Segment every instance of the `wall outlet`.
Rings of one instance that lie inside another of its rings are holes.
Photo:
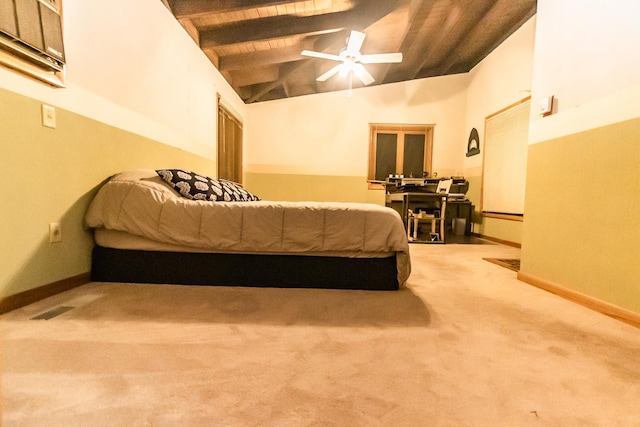
[[[50,223],[49,226],[49,239],[50,243],[54,243],[61,242],[62,240],[62,233],[61,224],[59,223]]]
[[[48,105],[42,104],[42,125],[46,127],[52,128],[56,128],[56,112],[54,107]]]

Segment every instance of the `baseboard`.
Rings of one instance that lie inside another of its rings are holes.
[[[16,294],[0,299],[0,314],[8,312],[57,294],[74,288],[86,284],[90,282],[90,273],[84,273],[79,275],[68,278],[58,281],[33,289]]]
[[[487,236],[477,233],[471,233],[471,235],[482,239],[498,243],[505,245],[514,247],[519,248],[521,248],[521,244],[519,243],[509,241],[493,237]]]
[[[522,281],[539,288],[586,307],[636,327],[640,329],[640,314],[630,311],[606,302],[566,288],[556,284],[523,272],[518,272],[517,278]]]

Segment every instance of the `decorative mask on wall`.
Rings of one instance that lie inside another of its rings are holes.
[[[467,149],[466,158],[480,153],[480,147],[479,136],[478,132],[476,128],[472,128],[469,136]]]

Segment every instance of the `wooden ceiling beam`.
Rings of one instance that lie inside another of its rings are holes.
[[[305,44],[254,52],[224,56],[220,57],[219,69],[222,71],[227,70],[233,70],[258,67],[294,61],[304,59],[301,55],[302,50],[312,48],[311,43],[307,43],[308,46]]]
[[[193,18],[205,15],[222,13],[254,8],[274,6],[284,4],[291,3],[291,0],[226,0],[222,1],[204,0],[169,0],[171,8],[176,18]]]
[[[201,46],[206,47],[213,47],[281,38],[303,35],[313,35],[334,32],[350,25],[355,16],[352,12],[338,12],[334,13],[305,17],[283,16],[277,16],[250,21],[246,21],[200,30]]]
[[[396,8],[407,0],[370,0],[363,5],[347,11],[300,17],[284,15],[239,22],[202,29],[200,31],[201,46],[204,48],[273,39],[294,36],[332,33],[347,28],[351,30],[365,28]]]
[[[483,17],[476,20],[465,19],[465,9],[466,5],[459,3],[453,5],[450,13],[446,15],[446,19],[439,26],[439,30],[425,45],[425,49],[422,56],[422,61],[413,65],[415,65],[408,74],[412,78],[416,78],[425,66],[429,67],[442,61],[442,57],[447,54],[450,50],[454,52],[462,46],[461,40],[465,39],[467,35],[483,21]],[[486,1],[479,6],[478,12],[481,16],[485,16],[491,8],[491,2]],[[452,49],[446,49],[453,44],[456,46]]]
[[[190,19],[178,19],[179,22],[191,38],[195,41],[198,46],[200,45],[199,34],[198,30]]]
[[[419,70],[424,62],[423,56],[426,46],[427,34],[429,30],[425,24],[427,20],[432,12],[435,2],[425,2],[419,1],[415,8],[412,10],[412,14],[408,28],[402,43],[399,49],[403,54],[403,62],[394,68],[395,72],[390,73],[386,80],[388,82],[401,81],[406,74],[417,68]]]
[[[477,51],[475,55],[471,56],[469,60],[466,62],[465,67],[470,70],[478,64],[484,58],[501,44],[511,35],[516,31],[537,13],[537,5],[535,1],[528,11],[517,19],[508,27],[504,28],[501,32],[497,33],[490,44]]]
[[[202,51],[204,52],[207,57],[216,68],[218,68],[219,64],[219,57],[215,51],[211,49],[203,49]]]
[[[279,79],[279,70],[277,66],[274,65],[269,67],[264,67],[257,69],[251,69],[237,70],[230,73],[231,80],[231,84],[238,87],[266,83]]]
[[[173,11],[171,5],[169,4],[169,0],[161,0],[163,4],[167,9],[173,13]]]
[[[363,53],[376,52],[400,52],[404,54],[402,47],[410,35],[413,23],[417,20],[424,5],[424,0],[409,0],[397,8],[382,19],[374,23],[366,28],[365,32],[370,34],[365,42]],[[399,64],[381,63],[383,64],[368,64],[366,67],[378,84],[386,82],[389,71],[396,68]]]
[[[285,71],[281,70],[279,78],[269,83],[259,86],[249,98],[244,101],[247,103],[252,103],[260,99],[271,91],[284,85],[290,74],[310,66],[313,62],[312,60],[308,59],[289,64],[284,64],[281,68],[287,68]]]
[[[442,63],[438,67],[439,71],[438,75],[446,75],[450,70],[455,69],[459,71],[460,67],[455,66],[461,62],[465,62],[460,53],[469,50],[464,48],[472,41],[482,39],[484,34],[486,39],[487,29],[483,22],[498,22],[504,19],[505,11],[513,10],[513,5],[512,0],[498,0],[485,10],[484,14],[476,20],[474,26],[464,33],[464,35],[450,51],[450,53]],[[489,53],[488,46],[483,46],[481,49],[485,56]],[[498,37],[507,33],[504,29],[500,29]]]

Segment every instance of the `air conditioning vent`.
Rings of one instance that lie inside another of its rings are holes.
[[[64,47],[63,43],[61,19],[55,0],[0,0],[0,48],[50,71],[62,71],[65,63]]]

